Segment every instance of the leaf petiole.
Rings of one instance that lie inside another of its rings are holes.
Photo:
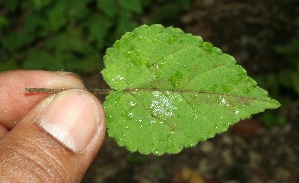
[[[24,88],[25,93],[46,93],[53,94],[61,92],[67,89],[65,88],[58,89],[48,88],[35,88],[27,87],[29,88]],[[85,90],[90,92],[94,94],[105,95],[111,94],[110,93],[114,90],[110,89],[83,89],[81,90]]]

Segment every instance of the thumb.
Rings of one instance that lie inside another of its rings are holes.
[[[105,133],[105,119],[103,109],[97,98],[90,93],[82,90],[68,90],[46,98],[36,106],[8,133],[0,140],[0,182],[24,182],[80,182],[97,153],[102,143]]]

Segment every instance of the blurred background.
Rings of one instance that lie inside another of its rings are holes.
[[[202,37],[205,41],[209,41],[219,48],[235,57],[238,63],[246,69],[249,75],[257,81],[259,85],[269,91],[270,96],[280,101],[282,105],[278,110],[267,111],[262,114],[256,115],[231,127],[228,132],[220,134],[205,142],[199,143],[196,147],[187,149],[176,155],[151,156],[144,156],[137,153],[131,153],[116,145],[113,140],[107,137],[102,148],[83,182],[111,183],[116,182],[138,182],[142,183],[157,182],[188,183],[215,183],[226,182],[230,183],[247,182],[299,182],[299,38],[299,0],[249,0],[245,1],[239,0],[119,0],[62,0],[58,1],[50,0],[0,0],[0,72],[15,69],[37,69],[74,72],[81,76],[88,88],[108,88],[99,73],[104,67],[102,59],[106,49],[112,45],[123,34],[142,24],[152,24],[157,23],[167,26],[173,26]],[[100,100],[104,100],[104,96],[99,96]]]

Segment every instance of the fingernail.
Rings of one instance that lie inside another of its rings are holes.
[[[61,143],[70,149],[76,152],[79,152],[85,149],[94,135],[99,124],[99,106],[94,102],[92,98],[87,92],[78,90],[72,90],[68,91],[62,92],[54,96],[54,97],[45,110],[42,118],[38,123],[44,130],[50,134]]]

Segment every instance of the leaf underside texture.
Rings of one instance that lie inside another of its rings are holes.
[[[148,26],[144,25],[137,28],[132,32],[127,33],[110,48],[108,48],[104,57],[105,68],[102,72],[104,78],[108,84],[114,91],[105,98],[104,107],[106,113],[108,133],[119,145],[124,146],[132,152],[137,151],[143,154],[151,154],[178,153],[185,147],[195,146],[198,142],[212,137],[216,134],[227,130],[229,126],[251,115],[264,111],[266,108],[270,109],[277,108],[280,104],[275,100],[268,97],[267,92],[258,86],[254,80],[247,76],[246,72],[241,66],[237,65],[235,59],[231,56],[222,52],[219,48],[213,47],[212,43],[204,42],[201,37],[188,34],[177,28],[170,27],[166,28],[160,25]]]

